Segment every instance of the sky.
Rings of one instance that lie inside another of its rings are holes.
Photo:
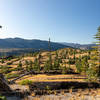
[[[50,36],[51,40],[51,41],[58,42],[69,42],[74,43],[87,44],[92,43],[95,41],[92,37],[96,34],[98,26],[100,25],[100,0],[0,0],[0,25],[4,26],[0,30],[0,38],[10,38],[18,37],[28,39],[35,39],[48,40]]]

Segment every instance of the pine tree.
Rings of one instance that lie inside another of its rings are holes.
[[[34,65],[33,69],[39,72],[40,72],[40,67],[39,60],[36,58],[34,61]]]
[[[75,61],[76,57],[76,48],[73,52],[73,58]]]
[[[31,61],[30,60],[29,64],[28,68],[29,66],[28,70],[31,71],[33,70],[33,62]]]
[[[22,65],[21,61],[20,61],[17,67],[17,68],[19,71],[23,69],[22,66]]]
[[[40,73],[40,66],[42,55],[41,57],[41,52],[40,50],[38,57],[38,70]]]
[[[62,70],[62,74],[66,74],[67,73],[67,69],[66,66],[64,66],[60,69]]]
[[[48,54],[49,58],[48,63],[48,68],[47,68],[49,71],[52,70],[52,66],[53,68],[52,64],[52,60],[51,49],[50,38],[49,39],[48,46],[49,52],[49,56]]]
[[[89,65],[87,57],[88,56],[84,57],[81,61],[82,72],[85,74],[86,74],[87,69],[88,71]]]
[[[98,62],[98,76],[100,76],[100,26],[99,25],[98,30],[97,34],[93,37],[97,40],[96,44],[97,44],[96,48],[97,50]]]
[[[66,49],[65,54],[65,56],[64,58],[65,60],[68,55],[68,51]]]
[[[81,59],[77,59],[76,62],[76,68],[78,73],[81,73],[82,71]]]
[[[59,70],[60,66],[60,64],[59,59],[55,59],[54,62],[53,69],[55,70]]]
[[[94,48],[93,46],[94,50],[93,50],[91,55],[90,58],[91,61],[89,63],[89,67],[87,71],[88,79],[93,81],[94,80],[100,79],[100,27],[98,27],[98,31],[96,35],[93,37],[97,40],[96,45]]]
[[[52,57],[49,53],[48,57],[49,55],[49,58],[46,62],[44,66],[44,71],[46,72],[50,72],[48,71],[53,70],[52,59]]]
[[[44,72],[49,72],[49,63],[48,59],[45,63],[44,68]]]
[[[56,50],[56,55],[55,59],[58,59],[58,52]]]
[[[29,63],[26,59],[25,63],[26,67],[26,71],[29,71]]]
[[[1,61],[2,65],[4,63],[4,59],[2,57]]]
[[[48,69],[51,70],[53,69],[52,66],[53,68],[52,63],[52,57],[50,53],[48,63]]]

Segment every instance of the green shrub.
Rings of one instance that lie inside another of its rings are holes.
[[[14,62],[8,62],[7,65],[10,65]]]
[[[5,96],[1,96],[0,94],[0,100],[7,100]]]
[[[71,65],[75,64],[75,60],[71,58],[70,58],[68,62],[68,64],[72,64]]]
[[[67,73],[67,69],[65,65],[64,67],[61,68],[62,72],[62,74],[66,74]]]
[[[4,63],[4,59],[2,59],[1,61],[2,65]]]
[[[1,68],[1,71],[0,72],[4,74],[6,74],[12,71],[11,70],[10,68],[12,67],[6,66],[1,66],[0,70]]]
[[[65,69],[67,70],[67,74],[75,73],[74,72],[74,70],[72,68],[68,67]]]
[[[23,69],[22,65],[23,67],[21,60],[17,66],[18,71],[23,70]]]
[[[50,86],[47,85],[45,88],[46,90],[50,90],[51,89]]]
[[[15,68],[10,69],[10,71],[18,71],[18,68],[17,67]]]
[[[35,58],[38,54],[38,52],[35,52],[33,55]]]
[[[9,70],[13,71],[17,71],[22,70],[21,68],[17,67]]]
[[[4,67],[1,65],[0,68],[1,69]]]
[[[19,77],[19,74],[14,74],[8,73],[10,74],[6,74],[5,78],[6,76],[6,79],[9,79]]]
[[[31,80],[25,79],[27,80],[23,80],[19,83],[22,85],[31,85],[33,82]]]

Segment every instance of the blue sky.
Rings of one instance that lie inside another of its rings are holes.
[[[97,28],[100,24],[100,0],[0,0],[0,25],[4,26],[3,27],[1,31],[0,29],[0,38],[19,37],[29,39],[35,39],[48,40],[49,36],[50,37],[52,41],[59,42],[71,42],[84,44],[91,43],[94,41],[93,36],[97,32]]]

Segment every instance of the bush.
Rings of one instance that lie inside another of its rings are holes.
[[[31,80],[25,79],[27,80],[23,80],[19,83],[22,85],[31,85],[33,82]]]
[[[68,64],[72,64],[71,65],[75,64],[75,60],[71,58],[70,58],[68,62]]]
[[[0,94],[0,100],[7,100],[5,96],[1,96]]]
[[[67,74],[75,73],[74,72],[74,70],[72,68],[68,67],[65,69],[67,70]]]
[[[66,74],[67,73],[67,69],[65,65],[63,68],[62,66],[62,74]]]
[[[1,61],[2,65],[4,63],[4,59],[2,59]]]
[[[10,74],[6,74],[5,78],[6,76],[6,79],[9,79],[19,77],[19,74],[14,74],[8,73]]]
[[[6,66],[1,66],[0,70],[1,68],[1,71],[0,72],[4,74],[6,74],[12,71],[11,70],[10,68],[12,67]]]
[[[13,62],[8,62],[7,65],[11,65],[12,63]]]
[[[45,88],[46,90],[50,90],[51,89],[50,86],[47,85]]]
[[[18,71],[18,68],[17,67],[15,68],[10,69],[10,71]]]
[[[35,58],[38,54],[38,52],[35,52],[33,55]]]
[[[19,71],[24,69],[23,68],[22,66],[23,66],[21,61],[20,61],[17,67],[18,72]]]

